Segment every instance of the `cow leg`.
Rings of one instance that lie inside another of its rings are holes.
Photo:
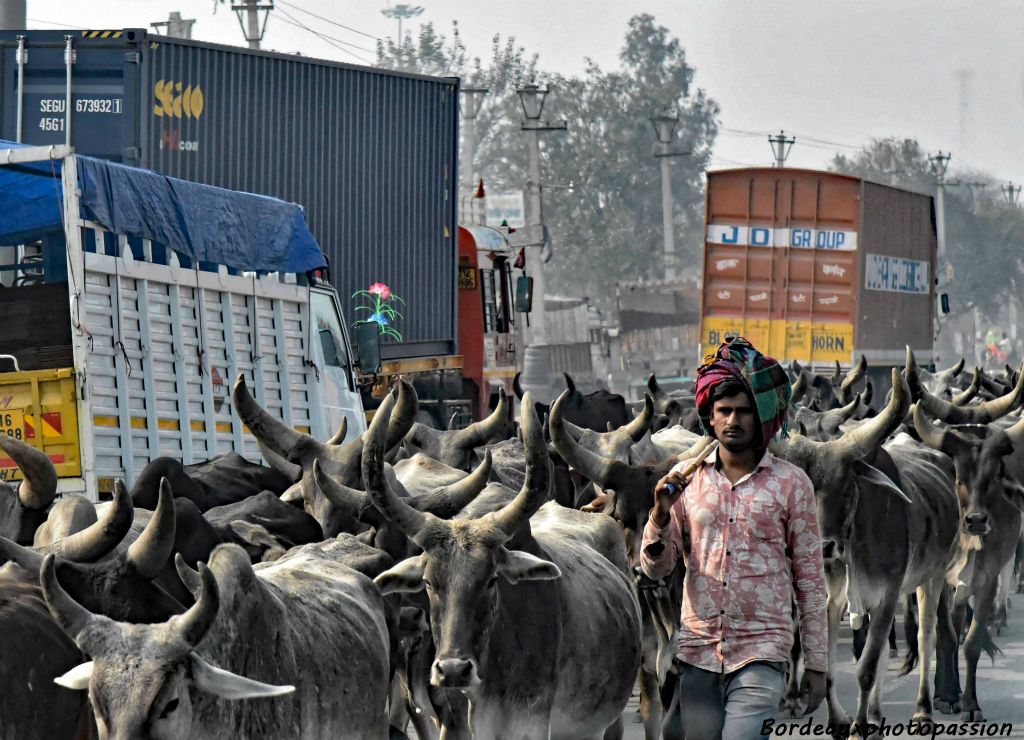
[[[657,674],[650,671],[641,666],[639,674],[640,713],[644,723],[644,736],[646,740],[657,740],[661,735],[664,714]]]
[[[873,610],[865,649],[859,662],[857,674],[859,688],[858,705],[855,721],[857,728],[866,728],[869,720],[868,713],[873,690],[879,677],[879,666],[884,672],[883,651],[886,645],[889,629],[894,617],[896,605],[899,599],[899,592],[890,592],[885,595],[877,609]],[[872,714],[878,713],[880,718],[880,703],[876,695]],[[884,657],[887,659],[887,650]]]
[[[1013,569],[1014,565],[1012,557],[1003,567],[1000,571],[997,586],[997,590],[994,613],[991,626],[997,636],[1001,635],[1002,630],[1006,628],[1007,624],[1007,607],[1009,599],[1010,587],[1013,576]]]
[[[930,679],[940,594],[944,586],[944,573],[939,573],[916,589],[918,607],[920,615],[917,639],[920,676],[915,712],[912,718],[912,722],[930,722],[932,710]]]
[[[595,738],[595,740],[622,740],[624,733],[624,724],[621,714],[612,724],[607,727],[602,735]]]
[[[868,708],[868,720],[872,725],[880,726],[882,721],[881,699],[884,688],[884,681],[887,675],[887,668],[889,655],[884,645],[879,652],[878,663],[876,667],[875,680],[869,695]]]
[[[863,618],[863,623],[857,627],[852,629],[852,651],[855,665],[862,655],[870,622],[870,617],[866,615]]]
[[[944,585],[939,595],[936,624],[936,664],[934,701],[935,709],[944,714],[954,714],[960,712],[960,688],[958,659],[959,647],[950,606],[952,592],[949,586]]]
[[[892,658],[898,657],[897,636],[896,634],[895,621],[890,628],[889,637],[889,657]]]
[[[846,588],[846,565],[837,559],[830,559],[826,561],[828,637],[828,658],[827,691],[826,698],[828,723],[835,727],[850,725],[850,718],[840,703],[833,672],[837,659],[838,638],[841,621],[847,605]]]
[[[977,697],[977,665],[983,648],[991,657],[996,651],[987,628],[987,622],[993,608],[997,587],[997,579],[986,574],[982,568],[975,570],[975,586],[973,590],[975,601],[973,620],[964,643],[964,655],[967,672],[962,702],[961,721],[980,722],[984,720]]]

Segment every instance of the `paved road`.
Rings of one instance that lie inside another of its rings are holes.
[[[996,657],[994,666],[985,655],[979,664],[979,699],[987,722],[1013,724],[1012,738],[1024,738],[1024,593],[1013,598],[1015,609],[1010,611],[1009,628],[994,640],[1005,653]],[[898,678],[898,672],[905,650],[905,644],[902,639],[902,625],[898,625],[900,658],[889,661],[883,705],[888,723],[907,721],[913,715],[919,675],[916,670],[906,677]],[[851,715],[855,713],[857,692],[855,666],[852,660],[852,638],[848,627],[844,627],[840,640],[840,655],[847,657],[839,667],[840,700]],[[627,740],[643,740],[643,726],[636,721],[636,696],[625,714]],[[814,716],[815,723],[825,724],[825,712],[823,706]],[[934,718],[944,722],[959,721],[959,717],[947,717],[938,715]],[[961,658],[961,680],[967,674]],[[796,731],[782,737],[802,737]],[[807,723],[805,718],[798,723]]]

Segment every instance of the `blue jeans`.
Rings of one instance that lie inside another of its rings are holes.
[[[683,736],[688,740],[756,740],[762,737],[760,730],[765,720],[772,718],[777,711],[782,692],[786,666],[784,662],[757,661],[748,664],[733,672],[725,674],[707,671],[683,662],[677,663],[679,670],[678,697],[681,715]]]

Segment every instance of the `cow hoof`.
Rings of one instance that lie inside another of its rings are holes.
[[[639,709],[635,711],[633,722],[635,723],[643,723],[644,719]]]
[[[926,714],[915,714],[911,719],[909,725],[916,729],[916,734],[922,736],[931,735],[934,722],[930,716]]]
[[[954,714],[960,710],[954,708],[955,704],[941,699],[935,699],[934,702],[935,710],[941,714],[946,715]]]
[[[896,648],[890,648],[889,653],[889,657],[892,658],[897,658],[898,656],[898,649]]]
[[[961,717],[961,722],[984,722],[984,718],[981,709],[975,710],[967,710],[962,712]]]

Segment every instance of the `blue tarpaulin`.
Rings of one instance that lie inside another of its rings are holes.
[[[307,225],[301,207],[270,197],[233,191],[172,178],[157,173],[89,157],[77,156],[82,216],[113,232],[155,241],[194,261],[217,263],[237,269],[264,272],[304,272],[326,266],[325,257]],[[28,235],[61,228],[60,160],[50,162],[0,167],[0,244]],[[0,149],[19,147],[16,143],[0,141]]]

